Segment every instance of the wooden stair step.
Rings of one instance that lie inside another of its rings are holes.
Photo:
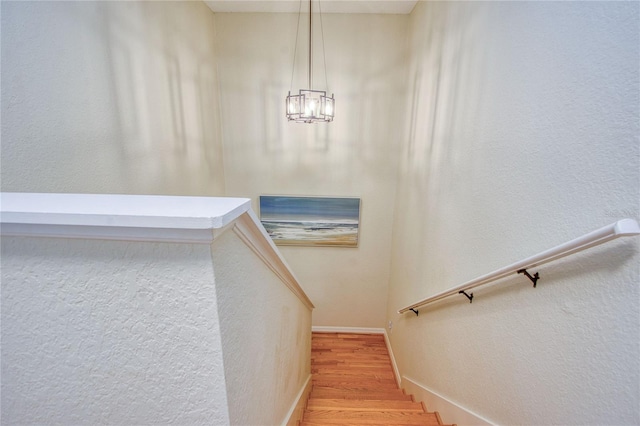
[[[311,368],[319,370],[320,369],[332,369],[336,370],[338,369],[347,371],[354,369],[363,369],[374,370],[378,369],[382,370],[393,371],[391,364],[385,364],[379,363],[375,359],[370,362],[364,361],[362,363],[338,362],[327,362],[311,363]]]
[[[342,377],[355,376],[365,378],[389,378],[393,379],[395,377],[389,366],[385,367],[360,367],[346,368],[328,367],[330,368],[316,367],[312,368],[311,372],[318,375],[318,377]]]
[[[356,342],[365,343],[385,343],[384,337],[381,335],[377,335],[365,336],[363,335],[350,337],[344,336],[333,337],[327,336],[314,336],[312,341],[315,343],[336,342],[345,343],[352,343]]]
[[[385,369],[390,371],[391,363],[383,358],[366,358],[366,357],[358,359],[352,358],[338,358],[325,357],[313,359],[311,363],[313,368],[320,368],[349,369],[357,367],[364,368]]]
[[[312,353],[311,357],[312,363],[316,360],[326,361],[347,362],[356,362],[379,361],[385,361],[390,363],[388,354],[377,354],[371,353],[367,354],[359,353],[361,354],[346,352],[341,353],[337,352],[333,353],[328,353]]]
[[[335,343],[325,342],[327,343],[315,344],[313,342],[311,347],[312,351],[323,352],[359,351],[358,352],[376,351],[387,352],[386,344],[369,343],[371,344],[357,344],[357,342],[351,343]]]
[[[413,426],[417,423],[405,423],[398,421],[389,422],[385,423],[368,423],[365,421],[359,421],[343,420],[336,423],[335,422],[330,424],[339,424],[345,426],[360,426],[370,424],[383,424],[387,426]],[[305,421],[297,423],[300,426],[325,426],[329,423],[323,420],[317,421]],[[440,423],[435,424],[430,421],[426,423],[418,423],[419,425],[436,426],[458,426],[454,424],[448,425],[444,425]]]
[[[427,413],[421,403],[416,403],[411,395],[407,395],[398,387],[384,337],[380,335],[364,334],[312,333],[311,363],[312,386],[306,408],[300,425],[312,426],[343,425],[415,425],[440,426],[441,422],[437,413]]]
[[[307,410],[327,410],[350,411],[380,411],[389,412],[396,411],[419,412],[424,412],[422,404],[411,401],[401,400],[359,400],[337,399],[318,399],[313,397],[308,400]]]
[[[312,348],[312,355],[318,354],[325,357],[329,356],[334,356],[338,357],[343,356],[351,357],[355,354],[366,357],[369,356],[388,356],[387,348],[363,348],[359,349],[341,348],[330,349],[325,350],[317,349]]]
[[[371,360],[361,360],[357,361],[353,360],[349,361],[342,360],[322,359],[317,359],[311,363],[312,368],[340,368],[344,369],[359,368],[381,368],[388,369],[392,366],[388,361],[380,359],[380,360],[373,359]]]
[[[439,426],[438,419],[434,413],[398,412],[386,411],[345,411],[323,410],[307,410],[303,416],[302,426],[313,422],[326,425],[334,424],[381,425],[408,425]]]
[[[316,334],[314,332],[313,341],[316,342],[330,341],[351,342],[355,341],[366,342],[384,342],[384,336],[380,334],[375,334],[367,335],[361,334],[359,335],[355,334],[351,336],[347,334],[341,334],[335,335],[328,334],[324,335]]]
[[[397,385],[390,382],[386,383],[382,383],[378,381],[345,381],[325,380],[312,378],[312,385],[318,387],[329,387],[337,389],[345,389],[358,388],[363,390],[376,391],[392,391],[397,389]]]
[[[388,355],[384,356],[333,356],[326,355],[322,356],[312,356],[312,364],[319,365],[332,365],[365,366],[371,365],[372,366],[391,366]]]
[[[345,385],[356,382],[366,384],[370,386],[382,385],[389,384],[396,387],[396,380],[393,375],[393,373],[387,375],[387,377],[381,377],[357,376],[359,375],[352,376],[340,374],[330,374],[317,374],[312,376],[313,382],[327,382],[344,383]]]
[[[314,386],[310,394],[311,398],[341,399],[382,400],[400,400],[413,401],[412,395],[407,395],[401,390],[396,388],[387,390],[376,390],[357,388],[341,388]]]
[[[320,344],[314,344],[313,342],[311,347],[312,351],[321,352],[327,352],[350,351],[359,351],[376,350],[380,351],[385,350],[386,352],[386,344],[367,344],[369,345],[353,343],[343,344],[333,344],[329,342]]]
[[[325,352],[321,353],[312,353],[311,358],[312,362],[317,360],[320,361],[328,361],[330,360],[338,362],[352,362],[375,361],[388,361],[390,356],[386,353],[365,353],[343,352]]]
[[[312,340],[312,348],[325,349],[329,349],[334,350],[340,348],[357,349],[359,350],[371,348],[380,349],[386,349],[386,345],[384,341],[360,341],[354,340],[350,341],[330,340],[326,340],[322,341]]]
[[[388,371],[387,372],[378,370],[366,370],[354,369],[353,371],[336,374],[328,372],[312,372],[316,375],[314,378],[327,380],[334,379],[341,381],[346,380],[350,381],[357,380],[369,380],[373,379],[378,380],[387,380],[391,383],[395,383],[395,377],[393,373]]]
[[[384,347],[385,343],[383,339],[374,340],[358,339],[353,339],[349,340],[343,339],[326,339],[322,340],[318,339],[315,339],[311,341],[313,346],[324,346],[339,347],[343,346],[347,347],[356,347],[371,346]]]

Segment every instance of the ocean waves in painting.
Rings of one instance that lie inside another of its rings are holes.
[[[321,220],[315,221],[290,221],[268,220],[263,219],[262,223],[265,228],[271,237],[277,244],[288,245],[317,245],[354,247],[358,245],[358,222],[346,220],[336,221]]]

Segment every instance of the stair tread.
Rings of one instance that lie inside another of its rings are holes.
[[[331,356],[327,355],[317,356],[312,356],[312,363],[318,365],[331,365],[336,364],[341,365],[384,366],[389,366],[390,363],[388,355],[382,356],[383,355],[369,357],[359,356],[348,357],[344,356]]]
[[[362,377],[362,380],[370,380],[376,376],[380,376],[380,380],[387,379],[395,380],[392,372],[390,366],[388,372],[384,373],[373,371],[362,371],[362,375],[355,375],[358,377]],[[342,379],[346,378],[351,380],[355,380],[349,372],[339,372],[324,372],[320,374],[315,374],[314,376],[319,378],[326,379]]]
[[[333,399],[321,399],[311,397],[308,402],[307,409],[312,410],[366,411],[395,411],[424,412],[422,404],[411,401],[401,400],[363,400]]]
[[[381,379],[390,379],[395,380],[393,372],[389,368],[385,369],[375,368],[354,368],[350,369],[334,368],[312,368],[312,372],[319,378],[351,378],[351,376],[370,379],[370,378]]]
[[[357,424],[379,424],[383,425],[396,424],[419,425],[439,425],[436,414],[430,413],[379,411],[321,410],[306,410],[303,420],[303,424],[308,421],[321,421],[327,424],[343,424],[344,421],[353,422],[357,422]]]
[[[373,423],[366,420],[340,419],[333,419],[330,423],[325,419],[320,419],[318,420],[304,420],[299,422],[299,426],[323,426],[329,424],[351,425],[356,426],[371,424],[383,424],[389,426],[415,425],[436,426],[458,426],[455,424],[450,424],[434,423],[433,419],[426,419],[426,422],[419,420],[417,424],[415,420],[403,421],[399,419],[388,419],[383,423],[377,422],[373,419]]]
[[[349,342],[346,343],[340,342],[325,342],[321,343],[312,343],[311,350],[320,351],[325,351],[338,352],[348,350],[353,350],[363,352],[371,351],[375,351],[386,352],[387,350],[385,344],[371,343]]]
[[[411,395],[407,395],[401,390],[397,388],[384,390],[379,389],[361,388],[354,387],[348,388],[339,388],[328,386],[314,386],[310,394],[312,398],[343,399],[361,399],[365,400],[370,399],[378,400],[382,399],[387,400],[412,400]]]
[[[413,401],[413,398],[409,395],[397,394],[399,395],[370,394],[349,394],[327,393],[317,393],[312,396],[317,399],[333,399],[356,400],[386,400]]]
[[[358,379],[349,379],[349,377],[312,377],[312,383],[319,385],[342,387],[349,387],[358,384],[363,387],[374,389],[378,388],[396,388],[397,385],[394,378],[382,378],[378,379],[374,378]]]
[[[313,373],[317,373],[322,374],[326,373],[335,374],[337,373],[344,374],[352,373],[354,370],[360,372],[376,372],[376,371],[388,373],[392,373],[390,365],[382,363],[374,363],[360,362],[357,366],[355,362],[347,365],[343,363],[327,364],[316,364],[311,367]]]
[[[360,421],[353,421],[348,419],[346,420],[335,421],[330,424],[336,424],[354,426],[360,426],[368,424],[377,424],[375,423],[368,423]],[[305,421],[299,422],[299,426],[326,426],[328,422],[321,420],[309,420]],[[408,426],[416,424],[414,423],[405,423],[398,420],[388,421],[385,423],[381,423],[387,426]],[[422,425],[433,426],[458,426],[454,424],[449,424],[433,423],[430,421],[426,423],[418,423]]]
[[[346,363],[365,363],[373,361],[382,362],[382,361],[389,362],[389,358],[388,354],[359,354],[350,352],[338,353],[325,353],[320,354],[312,353],[311,358],[312,362],[320,361],[325,362],[330,361]]]
[[[312,386],[300,426],[339,425],[427,425],[440,426],[438,413],[427,413],[421,403],[415,402],[411,395],[407,395],[398,387],[385,341],[384,336],[371,334],[312,333],[311,363]]]

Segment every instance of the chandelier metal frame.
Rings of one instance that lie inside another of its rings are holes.
[[[312,65],[313,65],[312,49],[313,19],[312,0],[309,0],[309,43],[308,66],[308,89],[300,89],[297,94],[292,95],[290,90],[286,99],[286,114],[288,121],[306,123],[329,122],[333,121],[335,114],[335,102],[334,95],[327,96],[326,91],[312,89],[313,83]],[[295,60],[297,45],[302,0],[300,0],[300,6],[298,18],[298,26],[296,34],[296,46],[294,53],[293,70],[295,68]],[[321,9],[319,5],[319,11],[322,34],[323,34]],[[324,38],[322,35],[322,48],[324,57]],[[326,57],[324,61],[325,69],[325,86],[326,84]],[[292,85],[293,83],[293,71],[292,69]]]

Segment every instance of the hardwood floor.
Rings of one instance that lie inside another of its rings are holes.
[[[372,334],[313,333],[311,362],[312,376],[312,388],[301,426],[331,425],[441,425],[438,413],[427,413],[422,404],[414,401],[412,395],[407,395],[397,385],[383,335]]]

